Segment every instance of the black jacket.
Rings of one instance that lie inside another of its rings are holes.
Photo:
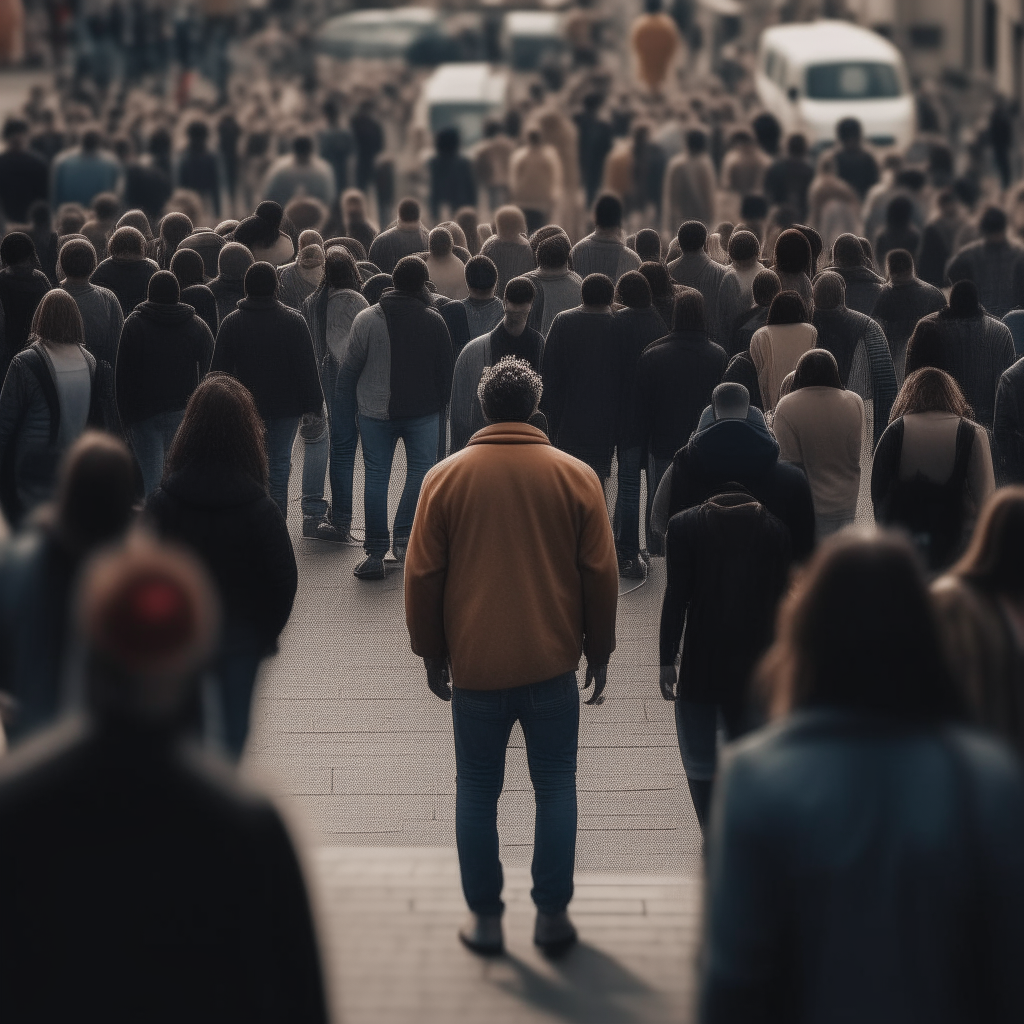
[[[945,307],[945,298],[938,288],[915,277],[907,282],[898,284],[888,283],[883,286],[876,302],[872,317],[882,328],[888,343],[898,380],[902,383],[908,341],[920,319]]]
[[[993,433],[996,482],[998,486],[1024,484],[1024,360],[1019,360],[1002,374],[996,392]]]
[[[0,972],[5,1020],[130,1022],[142,1016],[155,1024],[199,1019],[252,1024],[291,1021],[318,1024],[327,1020],[323,982],[305,884],[292,844],[278,814],[264,798],[244,790],[224,768],[178,746],[162,733],[77,719],[53,729],[6,758],[0,779],[0,876],[19,880],[6,895],[0,922]]]
[[[194,466],[170,475],[147,500],[145,513],[161,537],[187,545],[193,549],[209,570],[219,590],[225,618],[224,636],[229,638],[239,631],[255,631],[264,654],[276,650],[277,639],[288,620],[297,588],[297,570],[290,538],[280,510],[264,488],[238,468]]]
[[[7,222],[13,224],[28,222],[28,209],[35,200],[48,200],[50,175],[46,160],[30,150],[6,150],[0,154],[0,202]]]
[[[115,394],[118,412],[125,427],[160,413],[184,409],[191,395],[209,369],[214,347],[214,339],[208,327],[194,312],[193,307],[180,303],[172,305],[145,301],[124,321],[115,368]]]
[[[0,384],[11,360],[26,344],[31,331],[32,320],[41,299],[50,288],[50,283],[43,272],[26,264],[0,269],[0,305],[3,309],[4,321],[3,350],[0,354]]]
[[[654,305],[644,308],[624,308],[613,314],[621,334],[620,348],[621,354],[621,405],[619,443],[626,447],[639,442],[635,434],[636,418],[635,410],[637,374],[640,358],[648,347],[666,335],[665,324]]]
[[[703,331],[674,331],[643,351],[637,369],[635,415],[636,438],[657,459],[671,459],[679,449],[686,445],[726,368],[726,354],[720,346],[709,341]]]
[[[221,325],[211,366],[212,370],[231,374],[249,389],[264,420],[282,417],[294,417],[321,411],[323,396],[310,331],[302,314],[271,298],[244,298]]]
[[[845,303],[846,307],[871,317],[883,285],[883,280],[869,268],[863,267],[848,268],[834,267],[830,268],[843,277],[846,286]]]
[[[245,297],[243,278],[225,278],[217,275],[208,285],[216,300],[218,315],[218,323],[222,323],[230,313],[234,312],[237,307],[237,303]]]
[[[90,280],[93,285],[101,285],[111,290],[117,297],[125,317],[134,311],[139,304],[147,301],[149,279],[160,269],[157,263],[151,259],[133,260],[125,260],[109,257],[102,262],[94,272]]]
[[[181,290],[180,301],[185,304],[192,306],[196,313],[207,325],[215,339],[218,333],[219,319],[216,299],[208,286],[198,282]]]

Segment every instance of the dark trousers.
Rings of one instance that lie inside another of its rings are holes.
[[[656,539],[651,535],[650,525],[651,515],[655,495],[662,478],[672,463],[672,459],[661,459],[651,455],[648,460],[648,486],[646,508],[646,533],[649,553],[653,555],[664,555],[664,547],[663,542]]]
[[[331,490],[331,522],[338,530],[351,528],[353,508],[353,482],[356,452],[359,436],[354,395],[335,388],[332,398],[330,417],[330,451],[329,474]]]
[[[483,691],[454,688],[452,706],[457,769],[456,834],[463,890],[469,909],[480,915],[501,915],[503,875],[499,854],[497,803],[503,787],[507,744],[515,721],[521,722],[536,801],[532,899],[540,911],[553,914],[564,910],[572,898],[577,816],[576,778],[579,716],[579,695],[575,673],[569,672],[545,681],[520,687]]]
[[[641,447],[618,448],[617,492],[614,521],[614,531],[617,554],[621,561],[635,560],[638,556],[640,547],[639,519],[641,460]]]

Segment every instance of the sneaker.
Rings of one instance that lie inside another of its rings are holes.
[[[399,565],[403,565],[406,557],[406,544],[394,544],[392,548],[392,554]]]
[[[317,539],[318,534],[318,528],[323,521],[314,517],[303,517],[302,532],[303,538]]]
[[[619,561],[618,568],[620,577],[626,579],[635,579],[642,580],[646,578],[647,574],[647,566],[638,556],[636,559],[624,560]]]
[[[502,920],[500,915],[485,915],[471,914],[469,919],[458,932],[459,938],[466,947],[477,954],[485,956],[493,956],[500,955],[504,950],[502,927]]]
[[[360,579],[367,580],[385,580],[385,569],[382,557],[377,555],[368,555],[353,569],[353,575]]]
[[[534,942],[547,956],[556,957],[567,951],[577,940],[577,933],[566,911],[555,914],[548,914],[538,911],[535,925]]]
[[[348,528],[339,528],[329,521],[325,519],[318,523],[315,535],[316,539],[331,542],[345,544],[349,544],[353,543],[353,538]]]

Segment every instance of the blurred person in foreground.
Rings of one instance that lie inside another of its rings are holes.
[[[70,448],[61,467],[53,506],[40,509],[30,526],[0,550],[0,688],[17,702],[9,736],[17,739],[55,720],[67,695],[63,691],[70,647],[72,591],[81,566],[97,549],[120,538],[130,523],[134,494],[134,471],[131,456],[123,443],[107,435],[91,431],[82,435]]]
[[[547,953],[556,954],[574,943],[577,934],[565,910],[572,898],[577,806],[575,786],[580,705],[575,673],[582,653],[588,658],[584,688],[595,685],[589,704],[602,703],[608,659],[613,650],[618,577],[615,551],[602,489],[592,469],[549,443],[543,432],[527,423],[539,408],[541,377],[523,360],[507,357],[484,371],[478,392],[488,426],[474,435],[465,449],[434,468],[425,478],[407,554],[405,576],[406,618],[414,653],[424,658],[430,690],[453,705],[457,773],[456,830],[463,889],[472,916],[459,935],[468,948],[485,955],[502,952],[503,875],[498,851],[497,802],[502,790],[506,749],[514,722],[522,724],[537,801],[533,898],[538,910],[534,940]]]
[[[996,741],[959,725],[964,703],[944,665],[936,624],[920,570],[910,546],[889,534],[850,532],[829,540],[782,609],[778,637],[763,666],[778,721],[729,749],[716,786],[709,841],[707,902],[699,1019],[705,1024],[755,1020],[866,1020],[891,1022],[1019,1021],[1024,1006],[1024,784],[1016,758]]]
[[[315,933],[299,862],[280,817],[266,800],[250,792],[185,741],[185,724],[196,701],[199,678],[216,644],[219,615],[212,587],[200,566],[187,554],[139,538],[100,556],[87,567],[75,609],[83,653],[85,708],[81,714],[20,747],[0,768],[0,876],[18,881],[8,892],[0,925],[0,973],[6,1021],[135,1020],[141,1009],[149,1021],[326,1022],[327,1012]]]

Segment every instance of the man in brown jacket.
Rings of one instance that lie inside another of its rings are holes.
[[[565,909],[572,898],[577,809],[576,788],[579,700],[575,673],[582,653],[587,657],[585,688],[595,684],[589,704],[602,703],[608,661],[614,646],[618,569],[602,488],[592,468],[550,445],[544,433],[526,422],[538,410],[542,380],[526,361],[506,357],[484,372],[478,393],[488,426],[474,434],[466,448],[433,468],[424,480],[405,562],[406,617],[413,651],[425,659],[430,689],[443,700],[452,700],[457,772],[456,831],[464,895],[473,915],[459,936],[469,948],[484,954],[502,952],[502,879],[496,819],[509,735],[517,719],[522,725],[537,805],[532,895],[538,909],[534,941],[548,953],[561,952],[577,938]]]

